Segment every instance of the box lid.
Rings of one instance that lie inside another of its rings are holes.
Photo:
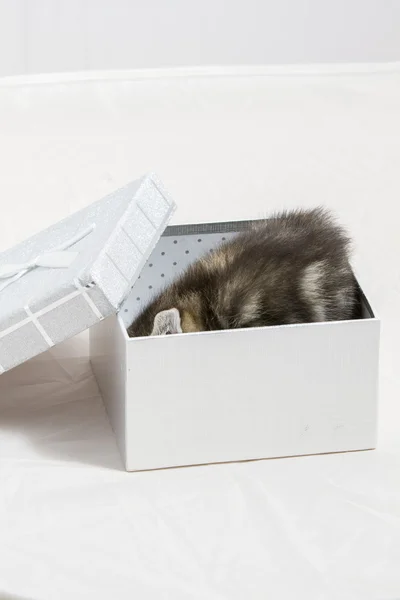
[[[116,312],[129,292],[166,226],[175,208],[175,204],[157,177],[151,174],[122,188],[8,250],[0,254],[0,373],[10,369],[55,345],[85,330],[95,323]]]

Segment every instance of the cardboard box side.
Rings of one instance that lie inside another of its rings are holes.
[[[126,332],[119,324],[118,315],[112,315],[103,321],[90,328],[90,358],[94,374],[96,378],[111,425],[114,431],[123,461],[126,467],[126,441],[127,437],[126,430],[126,395],[127,391],[126,378],[127,369],[126,358]]]
[[[86,274],[90,281],[95,281],[113,306],[118,308],[131,290],[133,284],[137,279],[150,255],[156,246],[170,219],[176,207],[174,202],[155,174],[151,176],[146,176],[133,184],[132,201],[126,208],[91,267],[90,272]],[[129,190],[128,185],[124,190]]]
[[[375,353],[373,361],[374,366],[372,383],[375,396],[374,430],[373,441],[370,449],[376,449],[378,444],[379,418],[379,410],[380,388],[379,382],[380,374],[380,348],[381,326],[381,320],[375,316],[370,322],[372,327],[374,328],[374,333],[375,339],[373,347]],[[369,306],[371,313],[373,309]]]
[[[379,320],[365,320],[170,336],[129,340],[127,346],[127,403],[127,470],[138,470],[209,463],[369,449],[376,446],[376,424],[379,334]]]

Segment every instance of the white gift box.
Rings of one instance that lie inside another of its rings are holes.
[[[157,177],[151,174],[123,188],[0,255],[0,370],[4,372],[89,327],[91,361],[127,470],[143,470],[188,465],[356,450],[372,449],[376,445],[379,324],[362,292],[363,319],[349,321],[305,324],[129,339],[126,328],[154,294],[199,256],[248,226],[250,221],[166,227],[175,205]]]
[[[92,363],[127,471],[143,470],[199,464],[371,449],[376,446],[379,337],[380,324],[362,291],[363,318],[349,321],[317,323],[142,338],[129,338],[126,329],[142,306],[192,260],[248,225],[235,222],[168,227],[155,247],[119,313],[92,327],[90,333]]]
[[[11,249],[0,254],[0,373],[15,367],[52,346],[77,334],[118,311],[165,227],[175,205],[155,175],[150,175],[134,182],[34,236]]]

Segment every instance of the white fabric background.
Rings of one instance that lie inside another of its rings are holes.
[[[152,72],[38,78],[0,82],[0,154],[1,250],[149,170],[156,169],[178,203],[175,223],[259,217],[276,208],[322,204],[332,207],[351,230],[356,242],[354,263],[359,277],[382,323],[379,447],[377,451],[125,474],[88,362],[86,336],[82,336],[0,377],[0,598],[14,597],[37,600],[124,599],[254,599],[275,598],[393,600],[400,597],[400,433],[398,400],[399,328],[400,66],[389,65],[381,67],[312,69],[243,69]]]
[[[196,65],[245,65],[391,61],[400,59],[400,3],[395,0],[256,0],[70,0],[0,0],[0,76],[52,72],[103,69],[128,69]]]

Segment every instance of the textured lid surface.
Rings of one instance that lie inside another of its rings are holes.
[[[0,373],[5,371],[44,351],[53,345],[71,337],[118,310],[164,230],[175,208],[174,203],[157,177],[153,174],[133,182],[10,249],[0,254],[0,349]]]

